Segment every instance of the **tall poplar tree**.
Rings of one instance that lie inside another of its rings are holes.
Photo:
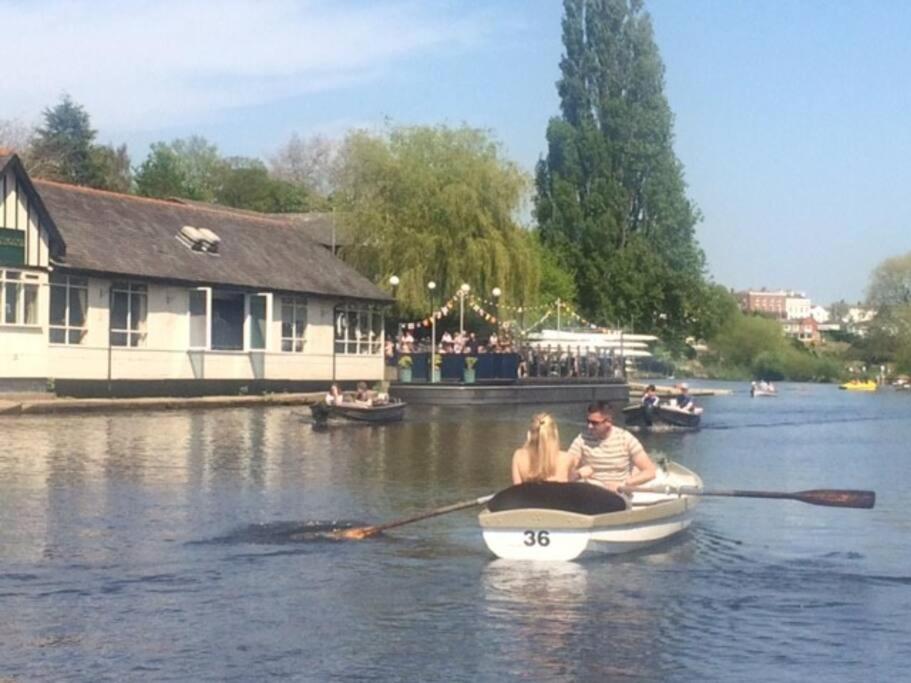
[[[562,28],[565,53],[560,63],[561,77],[557,84],[562,114],[551,119],[547,131],[548,153],[537,165],[535,209],[542,243],[574,274],[580,307],[591,319],[676,336],[690,332],[700,314],[699,300],[707,285],[703,279],[704,256],[695,239],[694,228],[701,215],[686,196],[682,167],[673,150],[672,113],[664,94],[664,68],[655,43],[651,21],[640,0],[565,0]]]

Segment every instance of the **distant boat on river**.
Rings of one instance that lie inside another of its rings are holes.
[[[878,387],[877,383],[873,380],[860,381],[855,379],[840,385],[839,388],[843,390],[854,391],[865,391],[867,392],[876,391]]]
[[[666,426],[671,427],[693,429],[698,428],[701,422],[702,408],[697,406],[693,411],[678,408],[672,403],[665,402],[650,406],[642,404],[626,406],[623,411],[626,426],[639,427]]]
[[[311,414],[316,424],[325,424],[332,418],[356,422],[378,424],[402,421],[407,404],[402,401],[393,398],[387,403],[376,405],[363,405],[353,402],[345,402],[337,404],[322,402],[311,405]]]

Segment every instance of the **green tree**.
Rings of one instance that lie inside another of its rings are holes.
[[[59,104],[44,110],[44,125],[38,128],[29,153],[29,168],[43,177],[64,182],[104,189],[128,191],[131,184],[129,158],[124,145],[118,148],[96,145],[94,141],[97,133],[91,126],[90,117],[84,107],[74,102],[69,95],[64,95]]]
[[[290,182],[270,177],[265,165],[259,160],[238,157],[226,160],[222,173],[222,178],[215,195],[215,199],[218,203],[228,206],[267,213],[278,213],[301,212],[311,210],[313,203],[310,192],[304,187]]]
[[[95,169],[98,182],[95,186],[123,193],[130,193],[133,188],[131,164],[129,155],[125,143],[116,148],[106,145],[97,145],[92,147],[90,152],[92,165]]]
[[[529,234],[517,225],[514,216],[529,181],[514,164],[503,159],[498,146],[485,132],[465,127],[458,128],[417,126],[391,128],[381,135],[360,131],[349,133],[340,151],[337,193],[335,197],[339,220],[353,232],[355,244],[344,254],[361,272],[384,286],[393,273],[401,278],[397,293],[401,309],[408,313],[426,313],[429,307],[427,282],[436,281],[438,300],[454,293],[461,283],[467,282],[478,292],[489,292],[495,287],[502,288],[502,304],[521,305],[531,301],[538,289],[539,265]]]
[[[176,197],[209,202],[215,201],[227,167],[216,146],[200,136],[192,136],[185,139],[176,139],[169,143],[159,142],[152,144],[149,155],[137,171],[135,180],[139,194],[154,197]]]
[[[690,303],[689,320],[691,327],[691,332],[696,339],[707,340],[713,338],[723,329],[732,323],[740,314],[740,308],[736,297],[724,286],[717,284],[706,284],[703,290],[703,294]]]
[[[89,185],[95,180],[96,174],[91,152],[97,132],[91,127],[89,115],[83,107],[72,100],[69,95],[64,95],[56,106],[46,108],[43,113],[44,125],[38,128],[32,149],[33,161],[42,168],[44,177],[65,182],[83,185]]]
[[[161,198],[172,197],[182,197],[194,200],[198,197],[188,196],[190,192],[188,178],[180,159],[170,145],[162,142],[152,143],[150,153],[137,170],[135,177],[137,193],[144,196]]]
[[[691,332],[698,301],[706,289],[703,279],[704,257],[693,235],[700,213],[686,197],[682,166],[673,153],[672,114],[664,95],[663,68],[654,40],[650,17],[643,11],[641,0],[565,0],[563,24],[564,53],[558,85],[562,114],[550,121],[547,132],[548,151],[537,167],[536,215],[543,244],[554,250],[564,267],[573,272],[582,309],[591,319],[631,323],[635,328],[672,336]]]
[[[879,309],[889,308],[911,304],[911,251],[903,255],[889,258],[878,265],[871,274],[870,281],[867,292],[867,301],[870,306]]]

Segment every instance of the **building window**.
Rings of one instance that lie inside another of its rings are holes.
[[[368,306],[355,306],[337,307],[335,318],[335,354],[364,354],[379,355],[382,351],[382,332],[384,323],[382,311]]]
[[[19,325],[38,326],[38,289],[37,276],[19,271],[7,270],[0,270],[0,311],[2,315],[0,323],[11,325]]]
[[[86,325],[88,306],[88,278],[52,274],[50,280],[50,296],[49,327],[50,343],[55,344],[82,344],[87,331]]]
[[[208,313],[211,290],[207,288],[189,289],[189,319],[190,338],[189,345],[191,349],[207,349],[209,345],[209,330]]]
[[[147,324],[147,285],[128,282],[115,282],[112,287],[111,296],[110,339],[111,345],[137,347],[145,345]]]
[[[281,300],[282,325],[281,330],[282,340],[280,349],[284,352],[302,352],[305,346],[307,326],[307,299],[284,297]]]
[[[254,294],[248,295],[249,322],[249,348],[252,350],[265,350],[268,348],[269,332],[268,320],[269,314],[271,294],[262,293],[264,294]]]
[[[212,312],[211,333],[210,338],[212,350],[244,351],[245,296],[243,293],[220,290],[213,290],[211,296]]]

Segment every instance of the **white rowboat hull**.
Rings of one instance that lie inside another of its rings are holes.
[[[617,554],[642,549],[674,536],[691,525],[693,508],[698,504],[699,496],[681,496],[669,493],[638,493],[634,495],[632,508],[623,511],[594,515],[588,515],[560,510],[528,508],[492,512],[485,510],[479,516],[484,541],[491,552],[499,558],[518,560],[569,561],[588,555]],[[683,486],[703,487],[701,480],[695,473],[671,462],[666,470],[659,470],[659,476],[647,485],[655,488]]]

